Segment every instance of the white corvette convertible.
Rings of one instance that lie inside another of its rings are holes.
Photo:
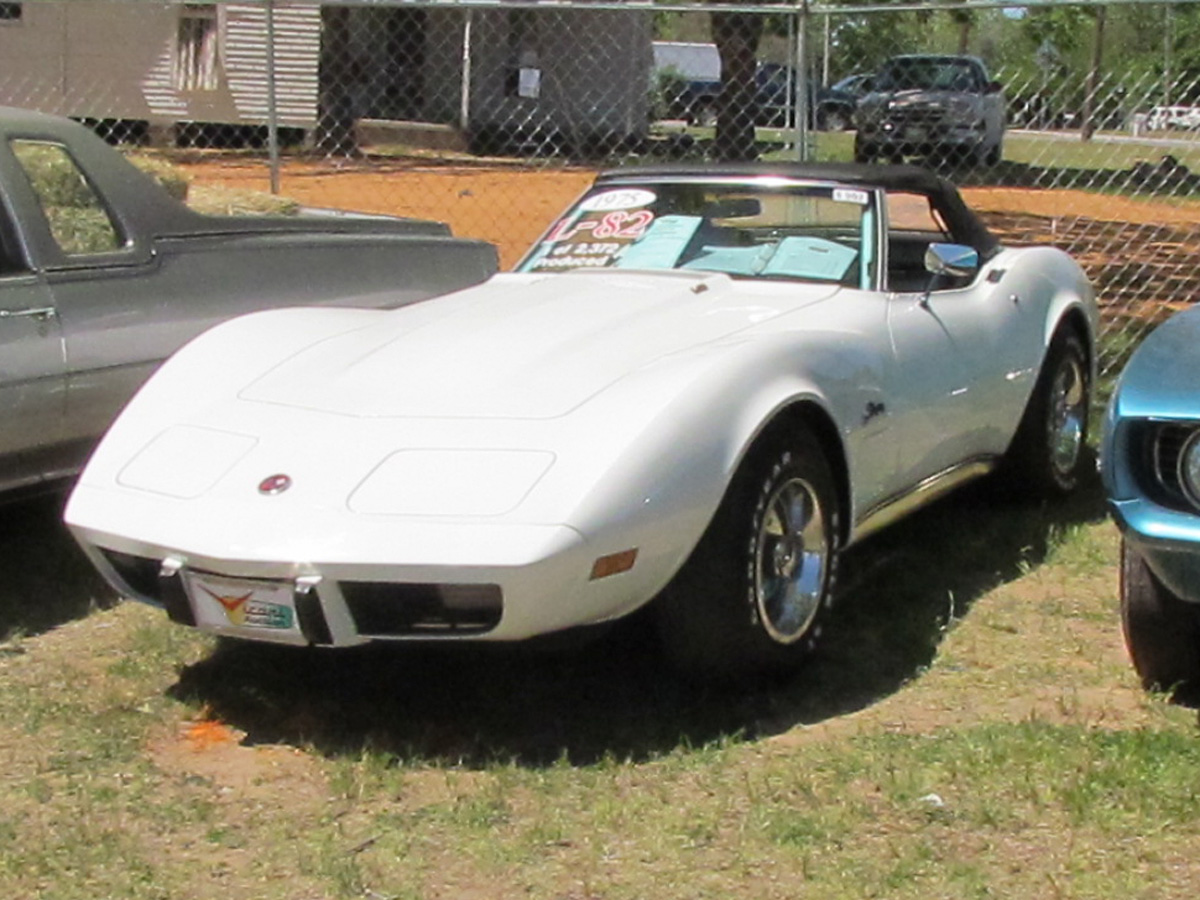
[[[173,620],[221,634],[304,645],[347,646],[375,640],[517,640],[616,619],[649,604],[669,653],[680,666],[705,674],[788,666],[803,657],[821,631],[840,550],[969,479],[1002,467],[1030,492],[1072,489],[1083,461],[1097,313],[1092,291],[1078,265],[1056,248],[1002,248],[948,183],[914,167],[770,166],[645,168],[604,174],[550,229],[513,272],[435,300],[394,310],[294,309],[250,315],[212,329],[177,353],[138,394],[104,438],[71,496],[65,517],[95,563],[123,595],[162,606]]]

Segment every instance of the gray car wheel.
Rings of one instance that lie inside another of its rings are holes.
[[[703,100],[696,103],[691,113],[690,117],[692,124],[702,127],[715,127],[718,119],[718,115],[715,101],[709,100]]]
[[[1142,557],[1123,541],[1120,582],[1120,602],[1123,633],[1132,663],[1145,689],[1173,692],[1178,700],[1195,702],[1200,690],[1200,610],[1176,596],[1157,579]]]
[[[851,119],[849,113],[840,109],[834,108],[824,112],[821,118],[821,123],[823,130],[832,131],[843,131],[848,130],[851,126]]]
[[[799,433],[751,453],[731,483],[713,519],[693,553],[657,601],[658,621],[666,652],[683,671],[704,676],[746,675],[793,667],[809,653],[820,635],[822,618],[831,603],[837,556],[838,506],[830,467],[818,443],[809,433]]]

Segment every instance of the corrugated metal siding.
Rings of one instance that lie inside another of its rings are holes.
[[[152,67],[146,71],[140,82],[141,97],[148,112],[141,115],[133,114],[131,118],[147,118],[152,121],[172,122],[191,118],[189,105],[173,85],[173,73],[175,32],[178,27],[177,17],[173,21],[165,36],[159,39],[159,51]],[[136,10],[129,10],[126,15],[136,15]],[[178,10],[171,10],[176,16]]]
[[[318,74],[320,46],[320,11],[318,6],[278,4],[275,8],[274,30],[276,98],[279,124],[311,128],[317,117]],[[266,8],[232,3],[223,8],[226,17],[223,64],[237,122],[266,123],[268,110],[267,35]]]
[[[222,29],[219,85],[216,90],[182,91],[175,87],[173,73],[181,4],[125,0],[46,0],[25,4],[23,20],[0,27],[0,103],[79,117],[142,119],[157,123],[185,121],[264,125],[267,121],[267,23],[264,5],[222,4],[218,7]],[[320,7],[312,3],[280,1],[275,4],[276,88],[280,124],[310,128],[316,122],[320,41]]]

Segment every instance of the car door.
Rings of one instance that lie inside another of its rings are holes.
[[[895,293],[889,300],[889,325],[895,351],[897,369],[910,410],[902,440],[901,478],[910,485],[964,462],[991,456],[1004,451],[1011,433],[1010,422],[1019,383],[1037,373],[1013,364],[1013,341],[1021,341],[1013,317],[1021,318],[1026,308],[1001,295],[984,276],[965,288],[919,293]]]
[[[55,459],[46,463],[66,472],[81,464],[92,444],[145,377],[145,371],[132,374],[119,364],[124,354],[133,359],[141,358],[139,345],[154,328],[153,311],[134,288],[153,264],[149,252],[122,229],[100,190],[66,145],[46,138],[10,138],[8,146],[23,175],[27,204],[32,210],[25,225],[30,243],[41,248],[45,261],[41,268],[52,303],[60,350],[60,421],[55,438]],[[90,352],[98,343],[109,349],[104,353]]]
[[[0,489],[37,479],[38,468],[35,450],[51,446],[58,440],[64,406],[64,354],[60,325],[46,282],[27,263],[9,212],[9,202],[0,203]]]
[[[59,323],[48,291],[43,281],[31,273],[0,273],[0,489],[34,479],[38,468],[34,451],[54,444],[60,435],[65,396],[64,356]]]
[[[1031,303],[1022,303],[1007,272],[985,268],[968,283],[927,290],[933,284],[926,274],[923,288],[911,284],[889,294],[888,325],[893,345],[897,396],[892,402],[900,445],[899,479],[910,486],[963,463],[1002,453],[1011,435],[1012,419],[1036,367],[1024,363],[1037,355],[1039,319]],[[926,241],[948,241],[950,236],[927,229]]]

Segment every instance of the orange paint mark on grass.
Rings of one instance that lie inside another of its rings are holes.
[[[233,731],[223,723],[216,721],[206,719],[189,724],[184,731],[184,738],[191,748],[197,751],[202,751],[217,745],[232,743],[237,739]]]

